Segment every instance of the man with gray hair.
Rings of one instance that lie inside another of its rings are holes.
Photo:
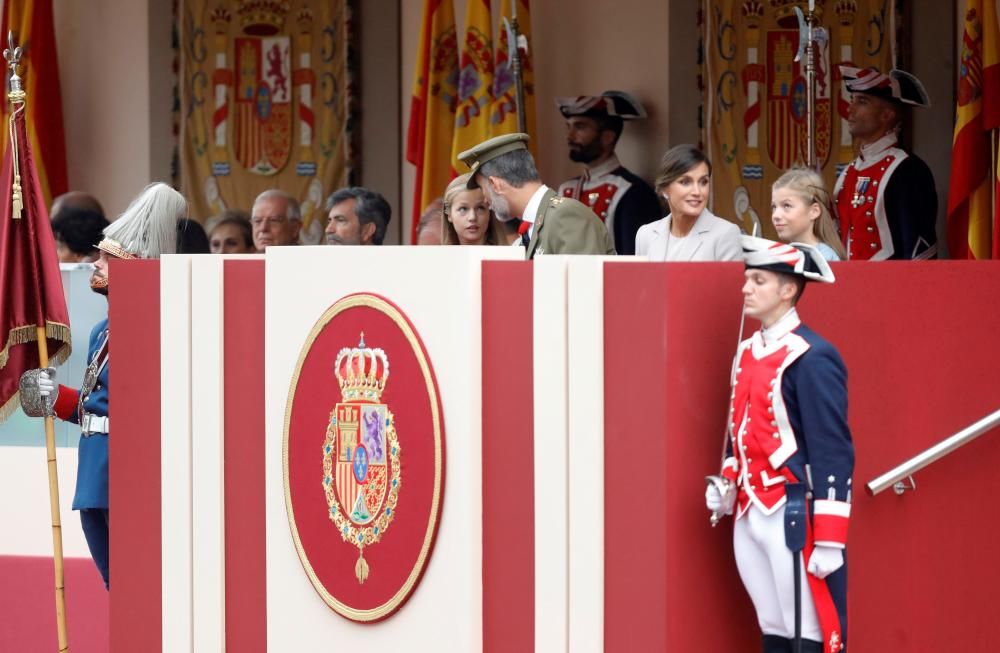
[[[523,221],[519,230],[526,247],[526,259],[544,254],[615,254],[615,248],[608,231],[598,217],[586,206],[574,199],[561,197],[553,190],[542,183],[533,159],[527,148],[528,134],[516,133],[492,138],[460,154],[459,159],[469,166],[471,174],[468,187],[482,189],[498,219],[506,223],[517,216]]]
[[[346,187],[333,192],[327,202],[329,221],[325,231],[328,245],[381,245],[385,237],[388,225],[391,219],[391,207],[381,194],[362,187]]]
[[[294,197],[280,189],[267,189],[255,198],[251,213],[251,221],[254,246],[258,252],[262,252],[269,246],[297,245],[302,224],[300,205]]]

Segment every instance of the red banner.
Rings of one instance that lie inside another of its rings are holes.
[[[37,327],[43,326],[46,332],[50,362],[61,362],[69,355],[70,339],[68,320],[54,240],[48,221],[48,214],[25,124],[26,109],[17,111],[14,116],[16,140],[18,174],[15,179],[14,162],[14,149],[9,142],[0,175],[2,205],[0,209],[0,292],[0,415],[0,422],[10,415],[18,406],[18,384],[22,372],[39,366]],[[21,187],[23,208],[16,212],[12,198],[15,182]]]

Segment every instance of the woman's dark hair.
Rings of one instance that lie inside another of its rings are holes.
[[[89,255],[97,251],[96,247],[102,238],[104,229],[109,223],[103,215],[88,209],[67,207],[60,210],[58,214],[52,219],[51,225],[55,239],[64,243],[69,250],[78,255]]]
[[[690,144],[681,144],[669,149],[661,158],[655,183],[655,188],[658,194],[662,194],[662,190],[695,167],[702,163],[706,164],[710,176],[712,171],[711,162],[703,152],[695,146]]]
[[[181,254],[205,254],[210,253],[210,248],[208,238],[203,227],[197,221],[187,218],[181,218],[177,220],[177,236],[176,253]]]

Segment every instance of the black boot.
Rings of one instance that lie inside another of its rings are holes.
[[[771,635],[764,635],[762,641],[762,653],[792,653],[791,641],[783,637]]]

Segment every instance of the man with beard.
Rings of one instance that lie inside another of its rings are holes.
[[[87,368],[80,390],[56,384],[54,368],[28,370],[22,377],[20,383],[20,400],[25,414],[34,417],[51,415],[80,424],[81,430],[78,458],[78,470],[73,509],[80,511],[82,527],[91,553],[105,583],[109,588],[109,555],[108,452],[110,426],[109,421],[109,329],[106,317],[94,327],[90,335]],[[187,203],[182,195],[163,183],[154,183],[143,190],[120,217],[104,229],[104,237],[98,245],[100,252],[90,283],[94,292],[107,296],[109,287],[109,259],[154,259],[176,250],[176,222],[186,215]]]
[[[564,182],[558,189],[560,195],[578,200],[587,205],[605,224],[612,237],[617,254],[634,254],[636,235],[639,228],[662,217],[662,207],[654,190],[647,182],[622,166],[614,151],[623,129],[624,121],[646,118],[646,114],[641,104],[627,93],[616,91],[606,91],[598,96],[582,96],[556,99],[557,105],[566,121],[570,160],[586,165],[584,174]]]
[[[388,225],[391,219],[391,207],[381,194],[362,187],[346,187],[336,191],[328,198],[327,205],[329,219],[325,232],[328,245],[381,245],[385,237]]]
[[[544,254],[616,254],[609,232],[590,209],[575,199],[561,197],[553,190],[542,183],[533,159],[526,146],[529,136],[521,132],[492,138],[460,154],[458,158],[470,168],[469,189],[481,188],[497,218],[504,223],[517,217],[522,220],[519,230],[526,248],[526,259]]]

